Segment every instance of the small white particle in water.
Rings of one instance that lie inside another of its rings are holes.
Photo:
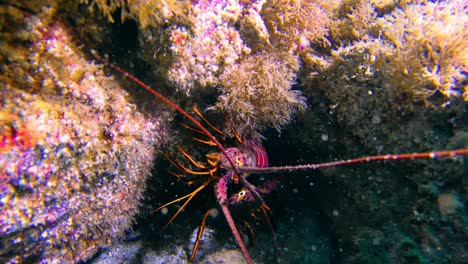
[[[328,141],[329,138],[327,134],[322,134],[321,136],[321,140],[324,141]]]
[[[214,208],[213,208],[211,209],[210,210],[210,216],[213,218],[217,217],[219,214],[219,213],[218,209]]]
[[[372,244],[375,245],[379,245],[380,243],[380,239],[379,238],[375,238],[372,240]]]
[[[161,214],[165,215],[168,214],[168,209],[165,207],[161,209]]]
[[[368,93],[369,95],[373,95],[373,91],[371,90],[369,90]]]
[[[338,216],[339,215],[339,211],[335,209],[335,210],[332,211],[332,215],[334,216]]]
[[[311,248],[312,251],[316,251],[317,249],[318,248],[314,245],[312,245]]]
[[[314,186],[314,182],[310,182],[309,184],[311,187]]]
[[[293,191],[294,193],[298,193],[299,192],[297,188],[294,188]]]

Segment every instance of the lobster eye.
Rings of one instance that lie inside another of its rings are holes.
[[[242,190],[238,192],[235,196],[235,197],[237,201],[237,203],[239,203],[244,200],[244,199],[246,195],[246,191],[244,190]]]

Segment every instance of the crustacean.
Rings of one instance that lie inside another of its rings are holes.
[[[273,173],[283,171],[310,170],[347,165],[358,163],[391,160],[401,160],[430,159],[468,155],[468,148],[444,151],[436,151],[420,153],[396,154],[369,156],[352,159],[315,164],[275,167],[269,167],[267,154],[261,143],[253,141],[245,141],[235,133],[236,137],[240,143],[239,147],[225,148],[213,134],[195,118],[183,109],[129,73],[115,65],[106,61],[94,52],[94,56],[133,81],[170,106],[189,120],[199,133],[209,138],[203,142],[217,147],[219,152],[207,156],[207,165],[197,162],[187,153],[183,149],[179,149],[190,162],[202,171],[194,171],[187,168],[177,161],[172,161],[173,164],[185,173],[200,176],[196,180],[203,179],[204,181],[192,192],[165,204],[154,210],[156,211],[175,203],[185,201],[175,214],[171,218],[166,226],[171,223],[195,196],[202,190],[209,186],[214,186],[217,201],[244,256],[247,263],[252,264],[252,260],[243,241],[229,210],[229,205],[237,203],[243,200],[257,202],[262,213],[267,215],[269,208],[263,200],[262,195],[268,193],[276,184],[274,180],[258,187],[250,184],[246,177],[252,173]],[[203,229],[209,212],[207,212],[203,219],[197,235],[197,239],[190,260],[194,259],[196,247],[203,233]],[[228,190],[230,184],[240,184],[244,187],[240,192],[229,197]],[[214,128],[200,113],[196,108],[194,110],[210,127]],[[175,174],[179,178],[183,180],[183,176]]]
[[[198,162],[184,150],[179,147],[178,149],[183,155],[197,170],[190,169],[181,162],[176,160],[171,159],[167,154],[166,157],[174,166],[184,173],[183,175],[171,172],[177,178],[189,184],[199,181],[204,182],[192,192],[184,196],[169,202],[155,209],[153,213],[174,203],[178,202],[185,201],[170,219],[164,228],[168,226],[179,214],[195,196],[199,192],[213,183],[216,198],[237,241],[248,263],[252,262],[249,255],[229,210],[227,205],[234,204],[238,204],[243,201],[254,202],[254,195],[259,196],[259,210],[266,216],[265,219],[271,228],[271,224],[267,215],[269,210],[265,202],[261,199],[261,195],[266,194],[272,191],[278,180],[267,181],[262,185],[257,187],[249,183],[246,179],[249,173],[239,173],[235,168],[242,167],[266,168],[269,164],[267,153],[261,143],[251,140],[246,140],[239,136],[230,123],[228,122],[232,132],[235,136],[239,146],[226,148],[224,153],[214,152],[206,155],[207,159],[206,164]],[[209,209],[203,217],[192,252],[190,259],[191,263],[194,260],[197,248],[203,233],[207,217],[210,213]],[[201,113],[197,108],[193,107],[194,112],[210,127],[218,133],[223,135],[223,132],[210,123]],[[231,185],[239,185],[240,181],[245,181],[244,187],[237,193],[229,195],[228,190]],[[197,141],[210,145],[215,145],[215,141],[193,138]],[[207,135],[203,132],[187,125],[183,125],[190,129],[206,136]],[[194,178],[187,179],[185,175],[194,175]]]

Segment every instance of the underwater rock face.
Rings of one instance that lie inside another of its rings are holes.
[[[199,105],[213,104],[215,100],[194,96],[204,86],[218,85],[221,77],[249,61],[258,62],[254,68],[246,67],[253,75],[231,74],[243,80],[228,93],[244,104],[252,98],[242,90],[245,83],[262,84],[271,79],[257,73],[263,69],[275,69],[274,65],[290,65],[290,57],[295,59],[297,66],[279,72],[271,81],[286,80],[285,90],[298,81],[294,88],[307,97],[308,111],[293,120],[295,124],[286,128],[281,136],[262,129],[271,125],[281,127],[294,119],[277,119],[294,113],[299,109],[281,98],[288,115],[273,115],[268,111],[278,109],[275,103],[262,104],[263,115],[254,117],[245,131],[260,134],[269,140],[267,150],[273,165],[321,162],[377,154],[440,150],[450,148],[448,142],[457,141],[460,148],[467,147],[467,141],[454,136],[467,130],[466,104],[467,100],[466,62],[463,58],[467,37],[463,27],[467,6],[462,0],[433,2],[421,1],[329,1],[323,0],[283,1],[171,0],[200,8],[190,15],[198,22],[197,26],[147,23],[140,18],[140,27],[161,26],[157,29],[169,36],[165,44],[155,33],[156,44],[170,46],[170,54],[159,53],[160,46],[143,43],[155,55],[135,59],[127,51],[111,54],[111,58],[120,57],[135,66],[140,59],[169,75],[169,70],[153,62],[165,60],[176,68],[184,65],[187,74],[173,75],[174,85],[193,90],[190,97],[176,98],[178,104]],[[77,262],[90,258],[98,249],[107,247],[132,224],[154,151],[166,137],[164,119],[147,117],[128,101],[122,85],[105,76],[100,68],[83,59],[68,31],[72,28],[54,15],[60,0],[39,0],[46,8],[19,8],[7,0],[0,5],[0,253],[0,262]],[[374,262],[401,263],[465,263],[465,233],[463,195],[466,188],[467,160],[464,156],[464,164],[449,159],[368,164],[310,172],[310,175],[285,175],[269,202],[274,216],[291,215],[289,227],[277,230],[280,250],[286,251],[284,261],[323,259],[325,263],[335,262],[352,263]],[[185,264],[188,254],[185,246],[172,245],[166,237],[160,242],[173,247],[166,255],[150,250],[143,258],[144,264],[163,259]],[[301,226],[307,210],[320,211],[321,225],[329,233],[315,240],[313,230]],[[265,249],[248,249],[254,260],[275,258],[269,235]],[[297,11],[307,15],[292,26],[279,27],[286,11]],[[229,104],[217,108],[224,114],[240,116],[250,108]],[[156,202],[146,198],[150,212],[160,200],[173,199],[155,187]],[[112,27],[84,19],[83,30],[97,34],[93,27]],[[311,18],[319,25],[317,37],[311,38],[306,24]],[[76,23],[69,8],[64,6],[59,18]],[[304,7],[284,6],[288,3],[307,4],[319,13],[311,15]],[[141,246],[138,242],[124,250],[138,256]],[[259,53],[271,56],[273,52],[279,57],[273,60],[259,60]],[[434,39],[424,39],[419,39],[419,32],[434,33]],[[418,93],[433,109],[415,99]],[[206,209],[195,205],[193,200],[187,210]],[[187,190],[184,184],[176,193],[182,196]],[[215,201],[214,197],[200,195],[203,201]],[[414,88],[428,89],[434,93],[419,93]],[[200,223],[198,216],[187,220],[191,224]],[[153,4],[159,0],[126,2]],[[108,19],[114,9],[106,12],[101,6],[101,11]],[[95,0],[96,5],[119,2]],[[217,3],[233,9],[212,8]],[[138,67],[127,67],[139,76]],[[228,90],[222,85],[216,96]],[[237,130],[248,122],[234,124]],[[158,234],[163,225],[156,226],[154,234]],[[432,18],[432,24],[418,23]],[[137,8],[153,15],[151,9]],[[419,24],[430,31],[419,31]],[[161,172],[170,179],[165,167]],[[126,18],[137,18],[135,12]],[[220,18],[221,26],[213,25]]]
[[[137,263],[152,264],[156,263],[173,264],[188,264],[187,253],[182,246],[178,245],[170,246],[162,250],[155,251],[148,247],[141,241],[136,241],[134,242],[127,242],[117,243],[107,250],[99,255],[95,260],[91,261],[92,264],[103,264],[126,263]]]
[[[87,61],[76,46],[66,24],[54,17],[55,9],[53,2],[35,15],[14,6],[2,6],[1,14],[6,18],[2,27],[4,39],[0,47],[2,99],[0,113],[0,263],[10,263],[36,261],[43,263],[77,262],[90,258],[102,247],[108,246],[133,224],[146,179],[151,168],[156,146],[163,142],[162,118],[148,118],[141,113],[127,100],[128,96],[119,83],[106,76],[100,67]]]
[[[115,244],[102,252],[94,259],[89,263],[94,264],[134,263],[145,263],[152,264],[156,263],[175,264],[183,264],[190,263],[189,261],[191,254],[198,230],[197,227],[189,237],[176,233],[177,238],[172,242],[160,247],[154,246],[147,240],[143,236],[139,236],[136,241],[123,241]],[[203,235],[193,263],[202,263],[206,264],[213,263],[246,263],[241,251],[235,248],[234,244],[228,243],[222,247],[215,237],[216,230],[207,226]]]
[[[208,264],[224,263],[239,264],[243,264],[247,263],[244,258],[242,254],[239,250],[231,249],[227,249],[225,250],[217,251],[209,255],[201,261],[201,263]]]

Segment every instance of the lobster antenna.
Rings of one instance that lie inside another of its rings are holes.
[[[292,166],[268,167],[263,168],[249,167],[237,167],[238,170],[242,172],[257,173],[265,173],[274,172],[289,171],[308,170],[312,170],[324,168],[341,166],[360,163],[377,161],[396,160],[404,160],[427,159],[432,159],[448,157],[453,157],[465,155],[468,155],[468,149],[459,149],[455,150],[444,151],[428,152],[418,153],[398,154],[393,154],[370,156],[338,161],[315,164],[311,164]]]

